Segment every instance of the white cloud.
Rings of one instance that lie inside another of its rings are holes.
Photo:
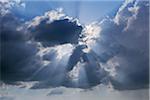
[[[120,21],[122,21],[126,20],[126,16],[127,16],[129,15],[124,12],[127,10],[129,4],[133,4],[134,2],[134,0],[125,0],[125,1],[121,7],[119,9],[114,19],[114,21],[118,26],[120,23]]]
[[[1,8],[0,6],[1,10],[0,8],[0,14],[4,15],[3,16],[9,13],[11,13],[11,11],[12,7],[21,8],[19,7],[24,8],[26,7],[26,4],[20,0],[1,0],[0,3]]]
[[[117,74],[116,70],[118,66],[119,67],[120,66],[119,63],[115,58],[114,56],[112,59],[111,57],[111,59],[106,62],[108,63],[101,63],[101,67],[103,68],[108,72],[110,73],[108,74],[112,77],[115,77]]]
[[[147,67],[148,59],[148,28],[147,3],[146,6],[141,2],[135,2],[132,0],[127,0],[120,8],[117,13],[114,19],[107,18],[100,22],[94,22],[88,25],[83,26],[83,29],[79,43],[79,44],[74,45],[69,42],[61,44],[44,46],[41,41],[36,41],[32,40],[28,41],[35,44],[37,44],[36,47],[38,50],[32,59],[36,60],[34,61],[32,60],[25,69],[29,71],[33,68],[37,70],[31,71],[33,75],[29,78],[32,82],[32,79],[36,78],[40,81],[35,85],[35,88],[39,88],[55,86],[55,85],[60,86],[62,85],[72,87],[78,86],[85,87],[89,85],[94,86],[100,84],[106,84],[100,82],[106,78],[112,78],[108,81],[117,89],[133,89],[144,88],[147,84],[147,74],[148,65]],[[46,12],[43,16],[38,16],[34,18],[34,19],[27,23],[29,30],[30,28],[40,26],[41,22],[46,20],[43,26],[46,24],[49,24],[56,20],[68,19],[68,22],[77,22],[76,24],[80,26],[79,20],[68,16],[64,14],[62,8]],[[67,70],[69,60],[73,66],[72,71],[68,72]],[[142,81],[136,78],[140,76],[144,80]],[[6,6],[6,11],[9,10],[9,5]],[[40,30],[40,33],[44,34],[43,31]],[[30,31],[31,37],[34,37]],[[20,0],[16,2],[20,3]],[[70,60],[72,55],[72,60],[74,61]],[[41,38],[41,36],[38,37]]]
[[[32,21],[28,22],[29,26],[27,27],[34,27],[40,24],[41,21],[45,19],[48,19],[47,23],[50,23],[56,20],[67,19],[68,19],[73,22],[76,21],[78,25],[81,25],[78,20],[79,19],[76,19],[66,15],[63,11],[63,8],[57,8],[56,10],[52,10],[45,12],[46,13],[42,16],[36,16]]]
[[[85,26],[82,32],[83,38],[80,39],[79,44],[83,45],[87,45],[88,47],[84,49],[84,52],[89,52],[92,47],[93,49],[93,47],[95,44],[97,39],[101,38],[100,37],[101,28],[99,23],[95,22],[92,23],[88,25],[85,25]]]
[[[88,90],[76,89],[61,87],[48,89],[34,90],[27,89],[21,88],[11,87],[13,86],[8,87],[8,95],[5,95],[5,99],[3,100],[34,100],[32,99],[41,100],[65,100],[69,98],[71,100],[99,100],[101,98],[103,100],[120,100],[120,97],[123,100],[148,100],[148,89],[136,90],[129,91],[131,90],[123,91],[118,91],[110,89],[102,85],[98,86],[93,88],[94,89]],[[11,96],[11,99],[6,99],[9,98],[10,98]],[[8,96],[11,95],[10,97]],[[51,95],[48,95],[49,94]]]

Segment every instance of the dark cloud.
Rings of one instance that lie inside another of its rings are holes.
[[[52,45],[60,44],[71,43],[76,44],[78,43],[79,35],[80,35],[82,30],[82,26],[77,25],[76,21],[73,22],[68,19],[56,20],[52,21],[54,22],[48,23],[48,19],[45,19],[43,20],[35,27],[31,28],[32,32],[34,36],[33,36],[35,41],[41,42],[44,46],[49,45],[47,46],[51,45],[54,46]]]
[[[96,43],[98,48],[104,49],[103,53],[96,51],[96,47],[94,50],[102,59],[106,58],[106,62],[114,58],[117,63],[118,61],[118,65],[116,69],[116,76],[112,77],[113,76],[110,76],[110,80],[115,89],[119,89],[121,90],[128,89],[132,89],[147,88],[149,83],[149,56],[148,58],[149,52],[149,32],[148,28],[149,26],[148,21],[149,23],[149,18],[148,13],[149,15],[149,10],[148,2],[144,1],[137,1],[133,2],[125,2],[118,12],[113,20],[108,19],[104,21],[101,25],[102,27],[101,35],[101,39],[100,41]],[[110,67],[113,66],[114,65],[110,65]],[[109,53],[109,56],[105,56],[108,55]]]
[[[78,22],[65,16],[65,15],[59,12],[55,11],[51,11],[47,13],[43,16],[39,16],[35,19],[30,22],[24,23],[17,18],[11,12],[2,13],[0,17],[0,25],[1,23],[0,36],[1,42],[0,44],[1,56],[0,60],[1,64],[1,79],[6,83],[16,83],[19,81],[39,81],[30,88],[34,89],[45,88],[63,86],[67,87],[82,88],[90,88],[97,85],[102,84],[111,83],[115,89],[123,90],[126,89],[137,89],[144,88],[148,87],[149,81],[148,82],[149,64],[148,66],[149,58],[149,42],[148,44],[149,36],[149,20],[148,16],[149,12],[149,7],[148,2],[144,1],[136,1],[132,2],[125,1],[125,3],[121,6],[114,19],[107,18],[100,24],[95,23],[96,26],[90,25],[88,27],[84,27],[78,24]],[[58,90],[58,94],[62,94]],[[84,35],[83,38],[79,36]],[[83,27],[85,29],[82,31]]]
[[[67,71],[71,71],[75,65],[79,62],[81,58],[84,54],[84,52],[82,51],[85,47],[86,49],[86,45],[81,45],[77,46],[70,57],[69,62],[68,60]]]
[[[34,56],[36,52],[36,47],[35,49],[34,45],[30,44],[27,43],[27,37],[24,32],[26,31],[22,29],[21,30],[21,26],[23,26],[22,22],[18,19],[11,13],[6,13],[6,14],[1,16],[0,18],[1,22],[0,21],[1,26],[0,33],[0,41],[1,39],[0,46],[1,56],[0,60],[1,64],[1,79],[4,81],[12,82],[15,81],[22,81],[29,77],[31,73],[24,70],[23,69],[27,66],[25,66],[30,60],[30,58]]]
[[[136,6],[140,8],[139,9],[137,13],[136,19],[133,19],[128,22],[128,24],[130,24],[127,30],[126,29],[124,33],[123,31],[121,36],[124,38],[120,41],[120,43],[123,42],[123,44],[122,44],[126,49],[122,51],[118,54],[118,58],[123,59],[119,61],[120,65],[120,67],[117,71],[119,77],[117,77],[115,79],[116,83],[113,81],[115,88],[122,89],[133,89],[144,88],[148,87],[149,81],[149,56],[148,58],[149,52],[149,26],[148,21],[149,23],[149,18],[148,13],[149,15],[149,10],[147,4],[149,2],[146,2],[142,1],[144,2],[139,2]],[[123,75],[123,78],[118,78],[121,77],[122,77]],[[119,85],[116,85],[117,84]]]

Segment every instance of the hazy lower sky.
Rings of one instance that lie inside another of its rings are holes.
[[[104,86],[98,86],[94,88],[91,90],[86,90],[70,88],[61,87],[55,88],[47,89],[31,90],[23,88],[19,88],[10,86],[8,88],[3,91],[0,92],[2,94],[6,94],[7,97],[4,99],[1,100],[68,100],[69,97],[69,100],[148,100],[148,89],[134,90],[119,91],[108,88]]]

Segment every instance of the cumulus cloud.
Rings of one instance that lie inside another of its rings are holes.
[[[149,19],[149,15],[148,17],[149,12],[147,4],[148,2],[140,1],[139,2],[135,2],[132,9],[137,9],[137,8],[139,9],[135,11],[137,12],[133,12],[132,11],[128,9],[132,14],[132,16],[127,18],[130,21],[127,21],[126,26],[123,30],[121,37],[123,37],[123,39],[118,39],[122,46],[123,45],[125,49],[122,50],[118,55],[119,60],[118,61],[120,65],[120,68],[116,71],[118,72],[118,76],[115,78],[114,78],[117,84],[117,86],[114,81],[114,83],[116,88],[124,89],[128,89],[143,88],[148,87],[149,79],[149,56],[148,58],[149,52],[149,29],[149,23],[148,25]],[[134,17],[135,16],[137,17]]]
[[[28,39],[26,38],[25,29],[20,28],[23,27],[23,23],[11,13],[6,13],[6,14],[1,16],[0,18],[1,22],[0,36],[1,44],[0,42],[1,57],[0,62],[1,60],[1,79],[5,81],[9,81],[24,80],[29,74],[23,70],[25,66],[25,64],[31,59],[29,58],[35,55],[36,49],[33,44],[27,43]]]
[[[94,47],[93,45],[93,50],[99,57],[104,59],[105,57],[107,63],[101,63],[102,67],[104,64],[104,68],[109,65],[110,69],[115,71],[116,74],[115,76],[111,76],[110,78],[111,82],[116,89],[133,89],[144,88],[148,87],[148,75],[149,77],[148,72],[149,67],[148,62],[149,58],[148,57],[149,53],[148,52],[148,42],[149,26],[148,21],[149,23],[149,18],[148,14],[149,14],[148,6],[146,1],[126,1],[121,7],[114,18],[115,19],[106,19],[100,25],[102,29],[100,33],[101,37],[97,39],[97,44],[96,42]],[[115,70],[114,69],[114,65],[116,66]],[[110,60],[111,62],[113,64],[110,64]],[[112,61],[113,58],[113,63]]]
[[[34,20],[29,23],[29,29],[33,35],[33,39],[36,41],[40,42],[45,46],[49,45],[48,46],[68,43],[72,43],[77,44],[78,42],[78,40],[82,30],[82,26],[77,23],[76,19],[72,19],[71,17],[68,17],[63,13],[61,8],[59,9],[50,11],[45,13],[44,16],[39,16],[34,19]]]
[[[25,2],[24,4],[21,0],[1,0],[0,3],[1,7],[0,5],[0,11],[1,15],[5,15],[6,13],[10,13],[13,7],[21,8],[25,8],[26,4],[25,6]]]
[[[80,88],[90,88],[97,85],[102,84],[111,84],[116,89],[133,89],[146,88],[148,85],[148,64],[149,56],[148,50],[149,16],[149,7],[148,2],[144,1],[139,1],[127,0],[119,9],[113,19],[108,17],[101,21],[94,22],[88,25],[81,25],[78,20],[70,17],[64,14],[62,8],[46,12],[43,16],[37,16],[32,20],[25,23],[18,19],[11,12],[7,13],[1,13],[2,16],[0,18],[1,22],[1,50],[2,54],[0,59],[1,61],[1,72],[2,80],[6,83],[15,82],[22,81],[20,82],[36,81],[36,83],[29,87],[33,89],[55,87],[60,86]],[[58,94],[62,94],[58,90]],[[9,9],[6,10],[10,11]]]
[[[1,45],[0,43],[1,49],[1,54],[2,52],[1,59],[1,80],[5,82],[6,83],[11,83],[18,84],[18,80],[20,83],[21,85],[22,81],[38,81],[46,86],[45,82],[46,83],[48,83],[48,86],[60,85],[64,82],[60,82],[66,77],[65,74],[65,69],[69,55],[71,55],[71,52],[73,48],[73,45],[70,45],[71,41],[76,41],[77,43],[77,40],[82,29],[82,27],[78,25],[77,24],[75,20],[77,19],[70,19],[66,17],[61,20],[59,19],[64,15],[62,14],[61,13],[59,17],[59,14],[62,10],[47,12],[45,16],[50,17],[49,22],[43,23],[45,24],[39,23],[42,24],[44,28],[46,24],[51,26],[53,28],[47,31],[49,31],[49,32],[45,34],[44,35],[37,31],[38,35],[31,31],[29,27],[30,25],[25,23],[25,24],[10,11],[11,7],[10,5],[8,9],[4,9],[4,11],[8,10],[8,12],[4,14],[1,10],[1,14],[2,16],[0,17],[1,23]],[[61,42],[62,45],[65,42],[69,43],[67,44],[58,46],[50,47],[44,47],[42,40],[45,41],[45,40],[51,43],[54,41],[55,42]],[[3,4],[3,1],[2,3],[3,6],[6,6],[10,3]],[[51,33],[55,32],[56,36]],[[56,30],[59,29],[61,30],[61,32]],[[64,26],[62,29],[60,25]],[[46,34],[48,38],[49,37],[50,38],[46,39]],[[35,41],[39,39],[41,41]],[[48,33],[50,32],[50,36]],[[60,33],[61,37],[59,37]],[[46,76],[50,76],[49,78]],[[71,29],[68,31],[66,30]],[[37,20],[36,17],[35,20]],[[32,23],[31,26],[33,26]],[[35,27],[38,28],[38,26]],[[57,38],[58,35],[59,38]],[[52,38],[50,37],[53,36]]]

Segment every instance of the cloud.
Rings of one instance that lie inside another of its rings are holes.
[[[34,56],[36,52],[36,49],[34,44],[32,44],[28,43],[28,39],[26,33],[25,34],[26,30],[24,27],[24,24],[17,18],[13,15],[14,14],[10,12],[5,14],[0,17],[1,23],[0,36],[1,44],[0,42],[1,58],[0,60],[1,64],[1,79],[4,81],[8,82],[19,81],[17,80],[21,81],[25,80],[30,74],[30,72],[25,71],[26,65],[30,60],[30,58]]]
[[[68,19],[66,16],[65,19],[59,19],[57,15],[60,11],[62,9],[59,9],[58,13],[57,11],[47,12],[45,16],[52,18],[48,16],[56,15],[51,19],[48,20],[52,22],[40,23],[39,26],[44,25],[41,27],[50,26],[54,28],[50,29],[50,30],[47,28],[48,33],[44,34],[38,33],[38,35],[33,34],[28,26],[31,26],[27,23],[25,23],[18,19],[8,8],[9,12],[4,14],[0,17],[2,21],[1,23],[2,27],[1,32],[1,53],[2,51],[1,60],[1,80],[5,82],[5,83],[14,84],[16,85],[23,84],[23,82],[34,81],[39,81],[38,89],[43,83],[45,86],[46,87],[55,86],[59,86],[64,84],[63,81],[65,80],[66,76],[66,72],[65,70],[68,62],[67,62],[71,53],[73,49],[74,48],[72,44],[69,43],[74,42],[78,42],[79,35],[82,29],[82,27],[78,25],[77,26],[77,21],[74,20],[76,19]],[[48,43],[52,43],[53,41],[58,42],[63,45],[52,46],[48,47],[43,44],[43,41],[47,41]],[[62,29],[60,25],[64,26]],[[52,34],[54,31],[56,35]],[[38,29],[38,26],[36,26],[36,29]],[[57,29],[61,29],[58,32]],[[48,78],[47,76],[53,76]],[[60,33],[65,32],[61,35]],[[61,36],[62,37],[59,37],[59,33]],[[43,31],[45,30],[40,30]],[[52,38],[50,37],[53,36]]]
[[[53,87],[60,86],[64,84],[66,84],[65,81],[67,78],[67,73],[66,69],[69,58],[74,48],[73,45],[69,44],[65,44],[63,45],[52,47],[48,47],[44,49],[41,49],[43,50],[38,52],[40,53],[36,53],[42,56],[41,57],[42,60],[41,61],[42,64],[39,69],[39,70],[35,71],[37,72],[33,74],[33,78],[30,80],[35,79],[39,80],[39,82],[35,84],[32,88],[32,89],[43,88],[47,88],[53,86]],[[43,63],[47,61],[48,62],[46,65]]]
[[[148,58],[149,52],[149,37],[149,32],[148,28],[149,26],[148,21],[149,23],[149,18],[148,16],[149,12],[147,4],[148,2],[140,1],[139,2],[135,2],[132,9],[136,9],[136,12],[132,12],[131,10],[128,11],[133,13],[131,17],[127,17],[129,21],[127,21],[126,26],[123,30],[121,37],[123,37],[122,39],[118,39],[122,46],[123,45],[125,49],[122,50],[118,55],[118,61],[120,65],[120,68],[116,71],[118,72],[118,76],[115,78],[116,84],[115,83],[115,82],[113,83],[116,88],[123,89],[133,89],[144,88],[148,87],[149,81],[149,56]],[[138,7],[138,11],[137,9]],[[124,30],[125,28],[125,32]],[[117,84],[119,85],[116,85]]]
[[[0,9],[1,7],[0,12],[3,16],[4,15],[11,12],[13,8],[16,8],[14,7],[19,8],[25,8],[26,4],[25,6],[25,3],[19,0],[1,0],[0,3],[1,6]]]
[[[4,96],[0,97],[1,100],[14,100],[14,98],[7,96]]]
[[[100,23],[101,29],[102,29],[100,33],[100,38],[97,38],[97,42],[94,45],[92,49],[100,58],[101,59],[105,59],[105,62],[100,62],[103,67],[104,64],[104,68],[109,65],[110,70],[108,71],[114,70],[116,75],[114,76],[110,76],[110,80],[115,89],[121,89],[119,90],[130,89],[135,89],[144,88],[148,87],[149,81],[148,83],[149,77],[149,64],[148,66],[149,59],[148,54],[149,56],[148,50],[149,50],[148,46],[149,36],[148,37],[149,30],[148,26],[149,18],[148,14],[149,14],[148,6],[146,1],[126,1],[121,7],[114,18],[115,19],[110,19],[108,18],[104,21]],[[114,69],[114,64],[116,65],[115,70]],[[109,64],[110,60],[112,64]]]
[[[33,89],[45,88],[63,86],[67,87],[80,88],[90,88],[102,84],[106,85],[111,84],[116,89],[122,90],[127,89],[133,89],[148,88],[148,65],[149,57],[148,48],[149,18],[149,6],[146,1],[133,1],[127,0],[119,9],[114,18],[107,18],[101,21],[94,22],[88,25],[81,25],[78,20],[67,16],[63,12],[61,8],[59,9],[46,12],[43,16],[37,16],[32,20],[28,22],[23,22],[14,15],[9,9],[4,9],[1,14],[2,15],[0,18],[2,26],[0,36],[1,34],[1,50],[2,54],[0,59],[1,63],[2,80],[6,83],[13,83],[17,84],[17,82],[24,84],[24,82],[37,81],[29,87]],[[3,11],[8,11],[8,13],[3,13]]]
[[[59,87],[55,88],[43,89],[37,90],[33,90],[29,89],[19,88],[12,86],[7,87],[8,91],[9,91],[9,95],[6,95],[5,97],[11,95],[14,99],[15,100],[34,100],[32,99],[41,100],[65,100],[69,98],[71,100],[99,100],[100,97],[103,100],[109,100],[111,97],[111,100],[120,100],[120,97],[123,100],[148,100],[149,96],[148,89],[132,90],[133,91],[128,90],[122,91],[113,90],[103,85],[99,85],[91,89],[83,89],[75,88],[77,89],[71,88]],[[48,95],[48,94],[52,92],[52,90],[54,94]],[[60,93],[59,95],[58,91],[64,92],[62,94]],[[8,100],[6,99],[5,99],[3,100]],[[3,90],[2,92],[4,92]]]
[[[45,13],[44,16],[39,16],[34,19],[34,20],[29,23],[29,29],[33,35],[33,39],[36,41],[40,42],[45,46],[57,45],[61,44],[70,43],[76,44],[78,43],[79,35],[80,35],[82,30],[82,26],[78,24],[76,20],[68,17],[63,13],[61,8],[57,10],[53,10]]]
[[[65,90],[60,88],[56,88],[56,89],[51,90],[51,92],[46,95],[48,96],[61,95],[65,92]]]

